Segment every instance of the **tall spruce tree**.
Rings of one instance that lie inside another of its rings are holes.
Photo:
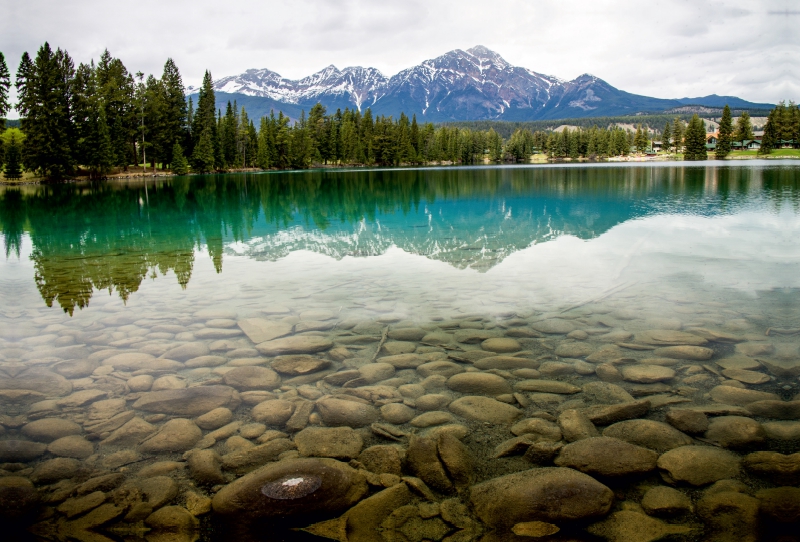
[[[673,146],[676,153],[680,153],[683,148],[684,124],[680,118],[676,117],[673,123],[672,135],[673,141]]]
[[[5,121],[8,113],[11,109],[11,105],[9,101],[9,92],[11,84],[9,71],[3,53],[0,51],[0,133],[5,129]]]
[[[106,122],[109,128],[111,140],[114,166],[125,168],[137,158],[135,152],[137,137],[140,133],[139,128],[139,111],[136,106],[135,93],[135,86],[133,76],[119,59],[112,57],[107,49],[101,56],[96,68],[97,80],[97,91],[102,98],[105,110]]]
[[[3,141],[3,146],[5,154],[4,161],[4,177],[11,180],[21,179],[23,175],[22,150],[24,135],[18,128],[11,128],[2,133],[0,137]]]
[[[199,173],[206,173],[210,172],[214,169],[215,165],[214,146],[212,140],[212,131],[211,127],[206,127],[202,132],[198,141],[195,145],[192,157],[192,166],[195,171]]]
[[[77,163],[87,168],[91,179],[103,176],[110,170],[114,163],[111,139],[105,116],[105,109],[102,102],[102,98],[97,91],[96,72],[94,65],[80,64],[77,70],[74,85],[74,95],[73,104],[76,140],[74,147],[74,155]]]
[[[670,123],[668,121],[665,126],[661,136],[662,148],[663,151],[667,152],[671,149],[671,145],[670,140],[672,136],[672,132]]]
[[[706,139],[706,131],[704,123],[696,113],[692,118],[685,132],[684,155],[684,160],[692,161],[707,160]]]
[[[752,140],[753,138],[753,131],[749,113],[744,110],[737,121],[737,123],[734,137],[735,141],[740,142],[741,146],[741,150],[745,150],[745,141]]]
[[[189,171],[189,164],[183,152],[181,145],[176,141],[173,146],[173,151],[171,161],[170,160],[173,173],[177,175],[186,175]]]
[[[169,156],[162,156],[162,161],[165,165],[171,163],[171,158],[174,154],[174,147],[175,143],[185,144],[187,136],[186,128],[187,122],[187,106],[181,74],[172,58],[168,58],[164,66],[163,73],[160,81],[162,94],[161,115],[161,123],[159,132],[157,136],[157,143],[160,148],[170,152]]]
[[[765,155],[771,153],[773,149],[777,148],[780,143],[782,129],[781,122],[780,108],[783,103],[779,103],[777,107],[772,110],[769,115],[766,124],[764,128],[764,132],[758,154]]]
[[[723,109],[722,116],[720,120],[719,129],[715,153],[716,159],[724,159],[731,153],[731,147],[733,131],[732,116],[730,108],[727,103]]]
[[[193,141],[193,148],[199,145],[201,138],[207,138],[207,144],[211,146],[211,162],[209,168],[207,149],[203,149],[198,153],[192,152],[193,168],[198,171],[211,171],[215,165],[214,161],[218,154],[218,142],[215,97],[212,78],[210,72],[206,70],[199,93],[195,112],[193,116],[191,129]],[[194,162],[195,156],[204,157],[202,162]]]
[[[27,168],[51,179],[61,179],[71,174],[74,168],[73,154],[71,146],[73,139],[73,122],[71,109],[72,95],[72,80],[74,76],[74,65],[68,54],[60,49],[54,52],[46,42],[39,50],[35,59],[31,61],[27,53],[24,53],[17,74],[18,110],[22,119],[21,126],[26,139],[23,149],[23,161]]]

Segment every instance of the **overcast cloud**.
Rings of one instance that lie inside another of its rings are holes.
[[[0,51],[4,52],[13,77],[23,50],[33,55],[44,41],[67,50],[77,63],[96,59],[106,47],[132,71],[160,74],[167,56],[175,60],[187,84],[198,84],[206,68],[217,78],[255,68],[268,68],[290,78],[301,78],[331,64],[341,67],[356,65],[375,67],[389,75],[454,49],[466,49],[480,43],[496,51],[510,63],[566,79],[589,72],[628,92],[664,98],[717,94],[734,95],[756,102],[776,102],[782,99],[800,99],[800,74],[797,59],[800,48],[800,4],[793,0],[582,0],[458,0],[316,0],[274,1],[140,0],[133,2],[106,0],[0,0]]]

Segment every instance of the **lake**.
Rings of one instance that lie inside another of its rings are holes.
[[[43,540],[398,540],[634,540],[631,528],[646,540],[798,540],[800,453],[800,168],[795,161],[765,161],[344,170],[178,177],[131,181],[0,187],[0,519]]]

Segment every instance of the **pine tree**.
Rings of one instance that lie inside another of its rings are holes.
[[[106,120],[110,133],[114,165],[125,168],[136,160],[135,152],[137,141],[137,136],[140,136],[140,123],[139,110],[136,106],[135,93],[135,86],[133,76],[119,59],[113,58],[107,49],[105,50],[96,66],[97,90],[104,105]]]
[[[177,175],[186,175],[189,171],[189,165],[182,148],[180,144],[176,141],[173,146],[173,150],[171,160],[172,172]]]
[[[24,52],[17,74],[18,110],[22,118],[21,127],[27,141],[23,148],[23,161],[27,168],[52,179],[60,179],[72,173],[74,167],[73,154],[71,146],[73,142],[73,122],[71,109],[72,95],[72,80],[74,76],[74,65],[68,54],[60,49],[54,52],[46,42],[39,50],[34,61]]]
[[[164,66],[163,73],[160,81],[162,94],[161,115],[161,124],[157,139],[157,145],[174,156],[174,143],[185,143],[188,134],[186,130],[187,122],[187,105],[184,93],[184,87],[179,70],[172,58],[168,58]],[[170,157],[163,155],[162,160],[165,164],[170,162]],[[174,162],[172,166],[174,171]]]
[[[193,166],[196,171],[211,171],[215,165],[214,160],[218,155],[218,149],[217,126],[215,98],[212,78],[210,72],[206,70],[199,93],[196,109],[193,116],[191,129],[193,141],[193,148],[198,145],[206,130],[209,132],[206,135],[208,142],[211,146],[211,155],[212,161],[209,169],[202,169],[208,166],[207,158],[205,149],[198,154],[194,152],[192,154],[192,161],[196,155],[205,157],[202,163],[192,163]],[[216,164],[221,167],[221,163]]]
[[[716,146],[715,155],[717,159],[724,159],[729,155],[731,151],[732,135],[733,131],[732,118],[730,107],[726,104],[723,110],[719,125],[719,132]]]
[[[758,154],[763,155],[770,154],[779,144],[781,128],[779,114],[779,108],[777,107],[769,113],[768,119],[764,128],[764,132]]]
[[[676,153],[680,153],[683,148],[684,124],[679,117],[674,118],[672,134],[673,142],[673,146]]]
[[[641,124],[637,126],[634,138],[634,145],[636,148],[637,152],[642,153],[646,151],[647,145],[647,136],[644,131]]]
[[[671,145],[670,140],[672,136],[671,123],[667,122],[661,135],[662,149],[665,152],[669,152]]]
[[[11,109],[11,105],[9,101],[9,92],[11,84],[9,71],[3,54],[4,53],[0,52],[0,133],[5,129],[5,122],[7,114]]]
[[[4,177],[11,180],[22,178],[22,149],[24,138],[23,134],[19,129],[11,128],[2,133],[3,145],[5,155],[4,160]]]
[[[685,143],[684,160],[690,161],[707,160],[706,139],[706,131],[704,123],[696,113],[692,118],[685,132]]]
[[[737,122],[734,138],[736,141],[741,143],[741,150],[745,150],[745,141],[753,139],[753,133],[751,121],[748,112],[743,111]]]
[[[200,173],[207,173],[212,171],[215,165],[214,146],[212,140],[212,128],[206,127],[200,135],[192,156],[192,161],[193,169]]]

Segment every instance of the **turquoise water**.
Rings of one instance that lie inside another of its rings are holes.
[[[408,456],[395,476],[415,476],[434,488],[426,497],[417,487],[401,504],[409,516],[379,530],[385,540],[459,539],[514,539],[507,526],[482,510],[475,487],[505,475],[554,465],[581,471],[562,454],[536,463],[516,452],[497,458],[491,452],[512,438],[511,423],[493,421],[491,429],[450,403],[476,395],[516,408],[517,418],[542,420],[562,436],[530,438],[571,446],[561,414],[625,402],[587,391],[602,382],[638,401],[652,396],[649,410],[628,418],[664,423],[670,409],[701,411],[713,424],[706,432],[682,429],[693,446],[728,450],[742,465],[753,451],[786,454],[800,451],[800,407],[794,407],[800,373],[800,240],[800,168],[791,160],[731,163],[341,170],[181,177],[127,182],[77,183],[0,189],[0,464],[0,503],[5,502],[3,479],[47,495],[13,518],[51,540],[75,529],[159,536],[160,520],[130,511],[141,505],[154,513],[163,504],[191,511],[203,530],[179,536],[226,538],[217,500],[211,513],[205,500],[234,486],[242,474],[310,456],[365,461],[363,449],[391,445],[414,457],[412,439],[450,431],[461,441],[474,469],[463,486],[438,488]],[[620,477],[582,469],[617,492],[610,509],[570,522],[554,514],[526,513],[516,519],[556,525],[568,538],[621,540],[617,526],[644,516],[675,527],[678,539],[699,540],[732,526],[690,511],[656,512],[643,505],[643,494],[654,485],[676,486],[696,507],[710,506],[709,484],[666,483],[662,464]],[[202,412],[171,407],[143,409],[137,401],[151,393],[223,385],[239,398],[217,406],[231,411],[223,426],[197,421]],[[763,516],[755,537],[794,523],[776,519],[758,492],[783,485],[773,477],[743,467],[717,480],[737,480]],[[296,434],[336,425],[349,427],[362,443],[355,452],[308,452]],[[368,423],[335,423],[326,417],[325,398],[354,394],[379,416]],[[146,447],[171,419],[189,420],[197,439],[165,449]],[[298,424],[257,415],[254,407],[266,401],[313,405]],[[98,503],[69,516],[86,480],[117,473],[124,479],[96,496]],[[300,527],[342,515],[353,503],[284,514],[281,526]],[[185,462],[195,450],[213,450],[224,462],[220,479],[211,484]],[[280,455],[225,468],[228,455],[266,445],[268,433],[287,445]],[[272,372],[282,354],[314,356],[322,365],[309,375]],[[98,428],[92,417],[143,420],[141,436],[112,439],[121,426]],[[226,373],[245,367],[264,367],[278,383],[236,384]],[[65,420],[77,425],[74,433],[37,433],[28,426],[38,420]],[[481,358],[508,354],[530,362],[522,368],[473,366]],[[469,508],[468,528],[437,511],[454,497]],[[403,404],[415,416],[434,412],[419,423],[383,412],[389,403]],[[272,348],[286,336],[322,342],[320,347]],[[169,489],[156,507],[144,481],[155,477]],[[458,385],[455,373],[489,375],[494,384]],[[733,416],[754,422],[749,438],[723,425]],[[410,484],[369,479],[368,496]],[[79,521],[112,504],[120,510],[97,525]],[[693,346],[709,349],[708,356],[677,354],[655,348]],[[250,318],[283,332],[260,334],[247,327]],[[437,408],[418,407],[421,395],[444,396]],[[573,385],[577,391],[553,391],[531,380]],[[721,394],[732,389],[758,390],[753,400]],[[120,497],[118,488],[136,487],[142,497]],[[758,402],[781,401],[778,415],[772,402],[750,412],[746,406]],[[490,338],[510,340],[512,346],[491,347]],[[357,520],[350,539],[366,539]],[[331,374],[361,371],[340,383]],[[208,435],[238,421],[229,434]],[[136,361],[114,363],[121,355],[139,356]],[[422,362],[440,366],[415,370]]]

